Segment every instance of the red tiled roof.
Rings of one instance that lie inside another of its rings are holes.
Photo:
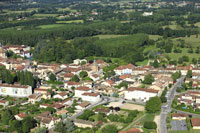
[[[126,89],[129,91],[137,91],[135,90],[139,91],[143,91],[153,93],[158,93],[160,91],[152,89],[142,88],[131,87],[131,88]]]
[[[200,118],[191,118],[191,122],[193,127],[196,126],[200,126]]]
[[[81,95],[88,96],[96,97],[100,94],[98,93],[84,93]]]
[[[74,90],[87,91],[92,90],[88,87],[82,86],[77,88]]]

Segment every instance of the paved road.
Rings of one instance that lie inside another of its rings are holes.
[[[170,92],[168,97],[167,98],[167,103],[161,107],[160,121],[159,130],[160,133],[168,133],[167,127],[166,120],[168,113],[172,112],[171,111],[171,106],[173,99],[174,99],[177,87],[180,87],[184,81],[185,77],[186,76],[183,76],[179,79],[178,79],[176,83]]]
[[[196,114],[192,113],[179,110],[173,109],[174,110],[178,112],[178,113],[182,113],[194,116],[195,117],[199,117],[200,119],[200,114]]]

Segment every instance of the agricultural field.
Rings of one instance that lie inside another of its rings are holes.
[[[93,37],[98,37],[99,39],[103,39],[116,38],[124,36],[128,36],[126,35],[98,35]]]

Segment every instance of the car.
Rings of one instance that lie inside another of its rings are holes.
[[[122,101],[122,104],[126,103],[126,101]]]

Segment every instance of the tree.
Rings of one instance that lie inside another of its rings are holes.
[[[150,113],[154,113],[158,111],[160,111],[161,106],[161,102],[160,98],[156,96],[157,97],[151,97],[146,103],[145,107],[146,111]]]
[[[146,75],[145,75],[143,83],[146,84],[151,84],[155,81],[154,77],[150,74]]]
[[[44,128],[38,127],[36,131],[36,133],[46,133],[48,131]]]
[[[173,73],[171,77],[172,77],[173,81],[175,81],[179,78],[181,77],[181,72],[180,71],[178,72]]]
[[[1,113],[1,120],[3,124],[8,125],[10,120],[13,120],[14,118],[14,117],[11,110],[5,110],[5,111]]]
[[[162,103],[166,103],[167,102],[167,98],[165,96],[161,96],[160,98]]]
[[[186,77],[189,78],[193,77],[192,76],[192,70],[188,70]]]
[[[197,64],[197,60],[198,59],[194,58],[193,57],[192,62],[194,65]]]
[[[144,128],[151,129],[156,129],[157,127],[156,123],[151,121],[147,121],[143,123],[145,124],[144,125],[143,124]]]
[[[75,75],[69,80],[72,81],[79,82],[80,80],[77,75]]]
[[[32,117],[29,116],[25,117],[22,121],[22,129],[24,133],[28,133],[31,131],[29,130],[35,127],[37,122],[36,123],[36,119],[35,121]]]
[[[64,124],[62,121],[55,125],[57,126],[55,128],[54,131],[62,133],[70,133],[75,130],[75,126],[73,122],[71,120],[67,119]]]
[[[56,79],[56,77],[52,72],[49,76],[50,81],[55,81]]]
[[[95,113],[93,111],[86,109],[82,115],[78,117],[80,118],[78,119],[88,120],[90,116],[94,115]]]
[[[159,66],[159,64],[156,58],[153,63],[153,67],[156,68],[160,67]]]
[[[79,74],[82,79],[88,76],[88,73],[85,71],[81,71],[80,74]]]
[[[102,133],[117,133],[118,131],[116,126],[114,125],[109,125],[105,126],[102,130]]]

